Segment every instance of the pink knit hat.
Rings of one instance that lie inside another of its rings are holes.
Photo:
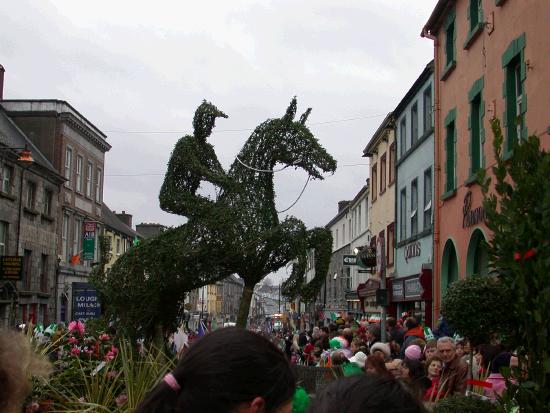
[[[422,353],[421,348],[417,345],[409,345],[405,350],[405,357],[412,360],[420,360]]]

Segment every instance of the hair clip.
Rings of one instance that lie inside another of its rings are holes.
[[[173,390],[177,392],[178,392],[182,389],[181,388],[175,377],[170,373],[164,376],[163,381]]]

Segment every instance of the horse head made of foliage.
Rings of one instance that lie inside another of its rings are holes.
[[[307,118],[311,112],[310,108],[305,111],[298,120],[295,120],[297,104],[296,98],[293,98],[283,117],[276,119],[270,119],[264,122],[256,128],[238,157],[247,164],[262,170],[272,170],[277,163],[290,167],[304,169],[313,179],[323,179],[323,173],[333,173],[336,169],[336,161],[320,144],[306,125]],[[233,166],[241,169],[238,165]]]

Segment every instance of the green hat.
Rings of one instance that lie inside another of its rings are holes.
[[[296,391],[295,391],[292,404],[293,408],[292,409],[292,413],[306,413],[310,402],[310,398],[305,389],[301,387],[297,387]]]

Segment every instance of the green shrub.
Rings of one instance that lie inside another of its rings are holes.
[[[490,402],[477,397],[457,396],[453,396],[442,400],[437,403],[433,411],[435,413],[501,413],[504,411],[496,405]]]

